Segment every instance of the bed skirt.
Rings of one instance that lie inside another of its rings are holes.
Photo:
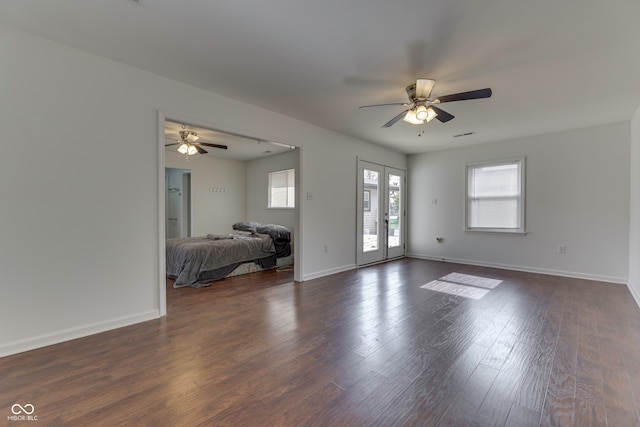
[[[264,268],[257,264],[253,262],[249,262],[245,263],[239,265],[225,277],[231,277],[262,271],[283,267],[288,267],[293,265],[293,253],[291,255],[277,259],[275,266],[270,268]]]

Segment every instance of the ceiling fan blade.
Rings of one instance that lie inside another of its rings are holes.
[[[411,105],[408,103],[387,103],[383,104],[379,104],[369,105],[360,106],[359,109],[374,107],[385,106],[404,106]]]
[[[429,79],[417,79],[416,84],[416,98],[423,98],[427,99],[430,95],[432,90],[435,85],[435,80]]]
[[[200,154],[205,154],[209,152],[205,150],[199,145],[195,144],[193,145]]]
[[[165,147],[176,145],[180,144],[178,143],[173,143],[169,144],[165,144]]]
[[[455,116],[441,109],[436,107],[432,105],[429,107],[432,108],[437,114],[436,119],[443,123],[447,122],[453,119]]]
[[[407,110],[405,110],[393,118],[388,122],[383,125],[382,128],[386,128],[390,127],[403,118],[409,110],[408,108]]]
[[[228,146],[219,144],[207,143],[202,142],[198,144],[200,145],[204,145],[205,146],[217,148],[222,149],[228,149]]]
[[[489,88],[484,88],[486,89],[482,89],[471,91],[448,95],[436,98],[433,102],[440,103],[451,102],[456,101],[476,99],[487,98],[491,97],[493,91]]]

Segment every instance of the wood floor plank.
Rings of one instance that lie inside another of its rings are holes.
[[[579,399],[576,399],[575,405],[574,426],[607,426],[607,421],[606,412],[604,407],[592,404],[592,403],[583,401]],[[617,424],[615,419],[613,417],[608,424],[609,426],[622,425],[624,424]]]
[[[520,384],[530,362],[529,354],[534,351],[531,347],[517,341],[493,382],[486,395],[484,400],[477,413],[476,417],[481,425],[501,426],[505,424],[510,411],[511,406],[514,402],[516,398],[516,393],[520,388]]]
[[[559,332],[554,359],[549,378],[545,401],[542,412],[541,425],[558,426],[573,425],[575,405],[576,372],[578,348],[578,315],[576,306],[568,305],[564,311]]]
[[[398,425],[483,426],[558,426],[579,425],[640,426],[640,310],[625,286],[585,280],[406,258],[296,284],[290,272],[267,271],[223,280],[203,289],[173,288],[171,279],[167,281],[167,317],[146,322],[0,359],[0,417],[7,417],[13,404],[33,404],[41,426],[147,425],[156,427],[231,426],[394,426]],[[424,283],[464,276],[463,286],[488,280],[502,281],[479,300],[423,289]]]
[[[472,425],[480,421],[475,419],[477,413],[499,370],[480,364],[471,375],[466,383],[462,386],[461,391],[456,397],[448,408],[439,423],[442,426],[451,426]]]
[[[368,374],[360,381],[352,386],[339,396],[339,398],[326,403],[322,411],[318,412],[304,424],[309,427],[317,427],[345,425],[364,425],[364,417],[367,415],[357,410],[369,396],[379,387],[386,383],[388,379],[372,371]]]
[[[405,425],[435,425],[439,423],[465,384],[467,384],[487,351],[486,347],[475,344],[472,344],[453,361],[442,375],[426,375],[428,381],[424,382],[421,376],[398,398],[412,394],[414,403],[409,411],[400,417],[400,422]]]
[[[522,406],[515,403],[511,405],[511,406],[507,420],[505,425],[511,427],[526,427],[535,426],[539,424],[540,418],[540,412]]]
[[[292,408],[283,411],[272,420],[265,423],[265,426],[271,426],[275,427],[284,426],[299,426],[306,425],[312,417],[323,411],[327,402],[337,401],[345,390],[332,383],[327,383],[318,388],[317,390],[300,401]]]

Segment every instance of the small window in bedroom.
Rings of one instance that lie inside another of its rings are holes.
[[[525,187],[525,158],[486,162],[470,163],[466,165],[466,198],[465,229],[469,231],[480,231],[518,233],[525,233],[524,215]]]
[[[269,173],[268,180],[268,208],[295,208],[295,169],[288,169]]]

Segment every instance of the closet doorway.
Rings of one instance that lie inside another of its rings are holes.
[[[167,239],[174,238],[191,237],[191,171],[187,169],[180,169],[165,167],[165,231]]]

